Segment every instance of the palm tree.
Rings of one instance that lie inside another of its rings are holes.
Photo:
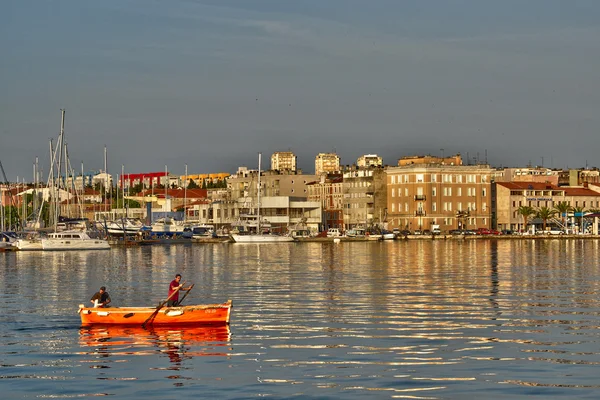
[[[547,220],[553,217],[557,212],[557,211],[544,206],[539,209],[536,213],[536,217],[542,219],[543,223],[543,229],[545,232],[546,228]]]
[[[535,215],[536,211],[530,206],[520,206],[517,211],[518,214],[523,216],[523,220],[524,230],[528,229],[527,228],[528,219],[531,215]]]
[[[573,207],[572,210],[574,214],[574,216],[578,214],[580,216],[576,216],[576,222],[577,226],[582,228],[582,224],[581,223],[583,219],[583,215],[585,211],[584,208],[585,207]]]

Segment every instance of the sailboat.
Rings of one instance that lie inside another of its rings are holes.
[[[270,233],[263,233],[261,230],[262,223],[260,215],[260,197],[261,187],[260,183],[261,177],[261,153],[259,153],[258,164],[258,178],[257,201],[257,215],[247,215],[245,221],[248,227],[252,227],[253,231],[249,233],[232,233],[231,238],[237,243],[271,243],[290,242],[294,241],[294,238],[290,236],[281,236]]]
[[[58,183],[52,188],[57,190],[58,198],[55,202],[54,232],[49,234],[47,237],[41,239],[41,246],[42,250],[106,250],[110,249],[108,241],[97,238],[91,238],[87,231],[74,229],[61,231],[58,230],[58,221],[60,213],[60,173],[62,157],[62,152],[64,141],[64,133],[65,109],[61,111],[61,129],[57,149],[59,155],[57,168],[58,178]],[[68,175],[65,172],[65,178]],[[67,165],[66,159],[64,164]]]

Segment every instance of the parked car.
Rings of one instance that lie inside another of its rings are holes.
[[[561,230],[557,229],[549,229],[551,230],[542,231],[542,233],[552,235],[561,235],[565,234],[565,232]]]
[[[465,231],[460,229],[449,230],[449,234],[454,235],[464,235],[465,233]]]
[[[424,233],[420,230],[415,230],[413,233],[413,235],[421,235]]]
[[[511,235],[515,234],[515,232],[511,230],[505,229],[501,231],[501,234],[506,235]]]
[[[477,234],[482,235],[499,235],[500,233],[499,231],[491,229],[484,228],[480,228],[477,230]]]
[[[432,235],[432,231],[430,230],[424,230],[422,234],[425,235]]]

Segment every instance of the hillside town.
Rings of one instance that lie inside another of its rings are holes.
[[[350,165],[343,165],[337,153],[320,153],[316,156],[314,173],[306,173],[298,168],[297,156],[290,151],[272,153],[269,169],[239,167],[235,173],[190,173],[175,175],[167,170],[118,174],[114,176],[105,172],[59,175],[43,184],[39,176],[32,182],[5,182],[0,187],[2,231],[22,231],[51,228],[70,220],[84,220],[104,223],[134,219],[147,226],[167,220],[194,225],[208,225],[219,231],[230,232],[242,218],[258,213],[263,226],[268,226],[270,233],[284,235],[300,227],[312,236],[335,229],[342,234],[360,230],[367,233],[393,232],[408,235],[445,234],[525,234],[546,233],[569,234],[598,234],[598,216],[600,212],[600,171],[596,169],[559,170],[536,166],[512,168],[495,168],[485,162],[466,162],[460,154],[449,156],[418,155],[402,157],[393,165],[386,165],[376,153],[363,155]]]

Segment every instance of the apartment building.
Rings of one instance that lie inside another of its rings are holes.
[[[571,207],[586,210],[600,210],[600,186],[588,185],[579,187],[569,186],[558,186],[554,184],[530,181],[532,182],[499,182],[495,184],[497,220],[498,229],[507,229],[516,231],[525,229],[523,216],[518,213],[518,209],[522,206],[528,206],[536,210],[545,207],[552,209],[560,202],[565,202]]]
[[[308,201],[319,202],[322,212],[322,218],[321,216],[322,225],[320,230],[326,230],[330,228],[335,228],[344,229],[343,203],[344,199],[343,188],[343,178],[340,174],[332,175],[322,174],[319,179],[309,183],[307,186],[308,190]]]
[[[315,175],[319,176],[324,173],[335,173],[340,171],[340,158],[337,154],[333,153],[319,153],[315,159]]]
[[[205,185],[214,184],[224,181],[231,175],[229,173],[221,172],[219,173],[197,174],[180,175],[179,180],[181,183],[181,187],[188,187],[190,181],[192,181],[201,188]]]
[[[271,157],[271,170],[278,171],[290,171],[295,172],[297,169],[297,157],[294,153],[290,152],[274,152]]]
[[[419,157],[409,157],[399,160],[398,167],[387,167],[387,218],[390,228],[396,228],[413,230],[427,230],[438,224],[441,230],[491,228],[495,227],[495,217],[491,183],[494,170],[488,165],[463,165],[460,155],[443,158],[429,156]]]
[[[358,227],[367,227],[375,225],[383,228],[386,221],[387,213],[387,190],[385,170],[382,168],[358,168],[344,171],[343,176],[343,212],[344,228],[347,229]]]
[[[359,157],[357,160],[357,167],[361,168],[374,167],[380,167],[384,164],[382,158],[375,154],[367,154],[369,155],[364,155]]]

